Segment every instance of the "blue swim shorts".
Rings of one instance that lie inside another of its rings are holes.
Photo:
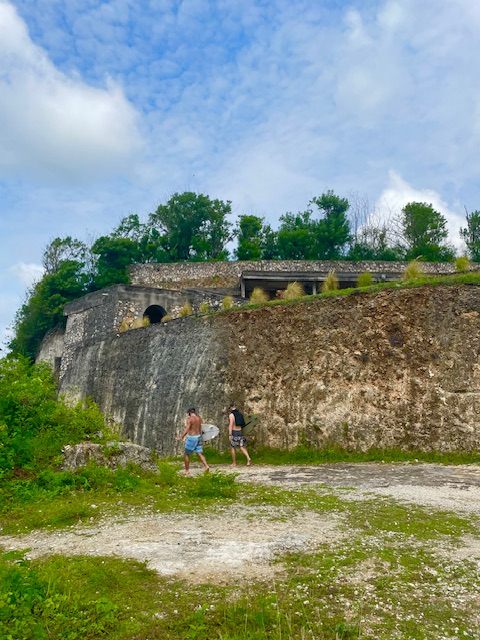
[[[202,439],[201,435],[187,435],[185,442],[185,454],[190,455],[194,453],[203,453]]]

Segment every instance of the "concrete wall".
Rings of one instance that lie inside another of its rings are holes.
[[[223,425],[222,409],[234,397],[245,411],[262,416],[257,432],[258,441],[274,446],[291,447],[303,441],[315,446],[335,444],[354,449],[366,449],[373,446],[446,450],[467,450],[480,447],[480,299],[478,286],[390,289],[376,295],[359,294],[345,298],[331,298],[293,305],[241,311],[208,318],[189,318],[133,331],[92,344],[74,347],[62,380],[62,390],[75,397],[92,396],[114,420],[124,424],[128,434],[136,443],[154,446],[164,453],[174,452],[174,433],[189,405],[197,406],[206,419]]]

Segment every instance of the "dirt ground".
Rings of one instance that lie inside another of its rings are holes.
[[[323,543],[337,544],[346,536],[338,515],[303,511],[293,515],[288,507],[252,507],[236,504],[210,514],[158,514],[109,519],[91,526],[79,526],[56,532],[36,531],[22,536],[0,536],[0,545],[6,549],[29,549],[28,558],[51,554],[106,556],[113,555],[144,561],[162,575],[182,577],[195,582],[226,582],[244,579],[269,579],[282,567],[271,564],[274,557],[287,551],[308,551]],[[239,481],[276,485],[288,488],[310,485],[344,489],[343,496],[361,500],[376,495],[387,496],[400,501],[462,513],[480,514],[480,466],[445,466],[426,464],[333,464],[317,466],[238,467]],[[480,542],[478,538],[469,538],[455,553],[480,562]]]

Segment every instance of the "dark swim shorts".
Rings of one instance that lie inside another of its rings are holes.
[[[247,443],[247,438],[239,431],[233,431],[230,437],[230,443],[232,448],[236,448],[245,447]]]

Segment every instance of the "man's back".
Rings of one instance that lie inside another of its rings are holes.
[[[202,422],[201,417],[193,413],[188,416],[187,422],[188,426],[188,434],[193,435],[201,435],[201,426]]]

